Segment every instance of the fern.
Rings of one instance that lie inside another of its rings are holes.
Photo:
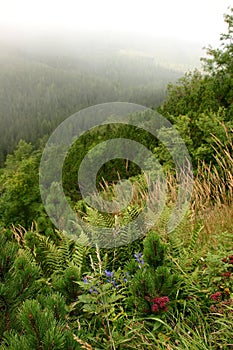
[[[35,262],[39,265],[45,276],[49,277],[55,273],[60,273],[70,266],[76,266],[81,274],[85,258],[87,255],[89,250],[88,245],[89,243],[87,237],[83,232],[76,241],[70,239],[65,235],[60,233],[59,231],[55,231],[56,237],[56,244],[52,239],[41,234],[36,231],[24,232],[25,236],[21,236],[22,230],[20,227],[20,236],[18,235],[16,227],[14,230],[14,235],[19,242],[18,236],[20,240],[21,249],[28,262]]]
[[[62,255],[62,249],[57,247],[50,239],[38,234],[36,235],[37,241],[37,249],[40,254],[39,262],[42,267],[43,271],[47,274],[45,275],[50,275],[54,273],[55,272],[62,271],[65,267],[63,253],[64,255],[64,249]]]
[[[72,248],[71,263],[74,265],[79,267],[81,273],[82,268],[84,268],[85,263],[85,259],[87,256],[89,252],[89,241],[87,237],[87,235],[82,232],[80,235],[78,240],[73,244]]]
[[[143,220],[135,222],[135,220],[141,212],[142,210],[139,206],[135,205],[129,206],[123,211],[119,213],[110,213],[100,212],[92,208],[86,207],[86,214],[84,218],[87,224],[87,228],[86,233],[89,237],[91,245],[94,246],[97,244],[102,247],[109,248],[127,244],[138,238],[140,234],[144,231]]]
[[[198,237],[204,226],[202,226],[199,224],[196,229],[193,230],[193,234],[192,235],[190,244],[187,251],[189,255],[191,251],[193,251],[196,245]]]

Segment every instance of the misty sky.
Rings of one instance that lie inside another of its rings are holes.
[[[53,32],[57,30],[74,31],[81,29],[87,30],[104,31],[113,31],[149,34],[153,36],[177,38],[205,44],[209,44],[216,43],[219,38],[220,33],[225,32],[227,29],[223,19],[223,14],[227,12],[228,6],[233,5],[231,0],[131,0],[64,0],[0,0],[0,25],[1,31],[5,30],[7,34],[21,31],[33,33],[49,31]]]

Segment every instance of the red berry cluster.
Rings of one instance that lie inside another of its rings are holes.
[[[164,311],[164,312],[168,311],[167,304],[169,302],[169,298],[166,296],[162,297],[158,297],[151,299],[152,304],[153,303],[152,307],[152,311],[155,312]]]
[[[222,262],[230,264],[233,264],[233,255],[228,256],[227,258],[223,258],[222,261]]]
[[[230,271],[226,271],[228,272],[222,273],[223,278],[224,277],[230,277],[232,273]]]
[[[220,297],[221,299],[222,293],[220,292],[216,292],[209,297],[215,301],[219,301]]]

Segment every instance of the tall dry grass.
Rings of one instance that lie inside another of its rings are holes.
[[[228,130],[225,125],[221,125],[224,129],[226,137],[226,141],[227,146],[222,143],[214,134],[212,136],[215,142],[214,146],[216,165],[212,164],[208,165],[203,162],[199,164],[197,175],[195,179],[192,203],[192,210],[197,220],[201,219],[203,221],[204,229],[204,234],[210,235],[227,232],[233,233],[233,144],[232,129]]]
[[[196,223],[201,221],[203,228],[201,233],[204,240],[208,241],[218,234],[226,232],[233,233],[233,136],[232,138],[233,130],[228,128],[224,125],[222,125],[225,132],[225,145],[214,135],[212,135],[214,142],[215,160],[214,164],[207,164],[200,161],[195,179],[187,178],[187,183],[193,180],[193,194],[189,193],[191,197],[188,220],[186,216],[184,227],[185,234],[187,237],[189,231],[191,236]],[[132,183],[131,201],[130,205],[139,208],[138,213],[140,213],[148,199],[148,194],[154,206],[161,198],[161,187],[159,183],[154,186],[153,191],[149,193],[146,184],[146,179],[142,176]],[[178,176],[171,173],[166,174],[166,207],[161,219],[156,222],[154,228],[160,232],[166,234],[166,226],[169,213],[177,202],[179,185],[177,180]],[[101,196],[106,200],[110,200],[117,197],[116,185],[107,183],[103,178]],[[112,216],[121,218],[126,212],[121,213],[116,205],[116,209]],[[125,193],[121,193],[119,200],[124,199]],[[119,181],[121,180],[119,174]]]

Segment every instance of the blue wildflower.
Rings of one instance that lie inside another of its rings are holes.
[[[137,254],[135,252],[134,256],[136,260],[139,264],[139,268],[141,268],[144,264],[144,259],[142,258],[143,254],[141,252]]]
[[[90,288],[89,291],[90,293],[94,293],[98,294],[98,292],[95,287],[94,288]]]
[[[107,270],[105,270],[105,273],[106,277],[111,278],[113,277],[114,274],[115,273]]]
[[[83,281],[84,283],[88,283],[88,281],[87,277],[84,277]]]
[[[142,253],[141,253],[136,254],[135,252],[134,256],[137,262],[139,263],[142,261],[140,261],[142,257]]]
[[[144,259],[141,259],[139,266],[141,268],[144,264]]]
[[[117,288],[118,286],[115,280],[112,281],[113,286]]]

